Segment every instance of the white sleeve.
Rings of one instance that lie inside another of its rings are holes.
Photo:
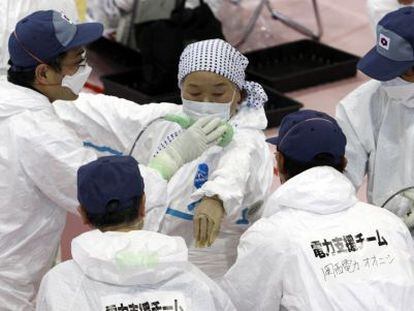
[[[226,147],[222,151],[216,167],[208,181],[199,189],[194,192],[191,198],[195,201],[205,196],[212,196],[216,195],[223,201],[223,205],[226,212],[226,217],[231,221],[237,221],[240,217],[241,213],[240,208],[252,206],[255,204],[262,204],[269,191],[272,182],[273,170],[273,160],[269,149],[264,140],[263,133],[253,130],[237,130],[231,143]]]
[[[64,125],[56,116],[53,112],[50,111],[32,112],[27,118],[28,121],[23,123],[17,131],[16,140],[19,147],[19,160],[24,172],[33,183],[40,191],[44,195],[58,206],[70,212],[75,213],[78,206],[77,193],[77,171],[80,166],[96,159],[97,155],[93,152],[84,148],[81,141],[71,129]]]
[[[370,162],[370,157],[375,155],[378,130],[382,121],[383,108],[385,104],[386,98],[379,90],[381,84],[377,81],[372,80],[364,84],[352,92],[339,102],[336,108],[336,118],[347,139],[346,152],[346,156],[348,163],[344,173],[351,181],[357,189],[361,186],[364,177],[368,172],[372,164],[373,158]]]
[[[278,310],[281,302],[283,286],[284,254],[282,249],[277,250],[278,244],[278,234],[266,219],[261,219],[249,228],[242,236],[239,243],[237,259],[235,263],[223,277],[220,284],[230,297],[237,310],[241,311],[260,310]]]
[[[358,136],[358,129],[354,126],[359,126],[353,123],[354,120],[348,115],[343,103],[342,102],[337,106],[336,113],[336,118],[345,135],[347,139],[346,151],[347,165],[345,170],[345,174],[351,181],[356,189],[360,187],[367,172],[368,160],[368,154]]]
[[[167,205],[167,182],[161,176],[158,172],[154,170],[143,165],[138,165],[145,184],[145,194],[146,198],[145,211],[144,230],[153,231],[157,232],[166,211]]]
[[[57,101],[54,105],[54,109],[61,119],[69,126],[74,129],[81,138],[104,152],[108,150],[117,153],[128,153],[136,137],[150,122],[167,114],[180,112],[182,108],[178,105],[165,103],[140,105],[134,102],[113,96],[81,93],[78,99],[72,102],[62,101]]]

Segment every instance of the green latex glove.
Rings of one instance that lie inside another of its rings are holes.
[[[163,117],[164,121],[165,120],[179,124],[183,129],[186,129],[189,128],[192,124],[196,123],[191,118],[185,115],[177,114],[168,114]]]
[[[187,116],[182,114],[168,114],[162,118],[165,119],[165,120],[179,124],[183,129],[187,129],[188,128],[195,123],[195,120],[194,120]],[[223,147],[227,146],[232,140],[234,134],[234,130],[232,126],[227,122],[222,121],[222,125],[226,125],[226,129],[220,140],[218,141],[217,145]]]

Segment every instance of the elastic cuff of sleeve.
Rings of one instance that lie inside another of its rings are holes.
[[[158,171],[164,179],[168,181],[180,167],[177,164],[167,153],[161,152],[161,153],[152,159],[149,163],[149,167]]]

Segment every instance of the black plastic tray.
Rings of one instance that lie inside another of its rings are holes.
[[[140,52],[115,41],[110,40],[102,36],[101,38],[87,46],[88,50],[92,51],[98,54],[101,59],[102,57],[105,61],[109,61],[120,66],[125,67],[130,69],[142,66],[142,57]]]
[[[254,80],[271,87],[281,92],[287,92],[299,89],[339,80],[350,77],[355,76],[357,71],[356,67],[359,57],[315,41],[309,40],[302,40],[285,44],[245,54],[250,63],[247,69],[249,79]]]
[[[178,90],[159,95],[148,95],[139,90],[140,83],[139,80],[141,73],[139,69],[135,70],[117,74],[109,75],[102,78],[104,85],[105,94],[117,96],[131,100],[140,104],[166,102],[181,104],[180,92]],[[268,121],[268,128],[278,126],[285,115],[298,110],[304,106],[301,103],[282,94],[268,87],[264,87],[267,94],[268,94],[269,100],[265,105],[265,110]]]
[[[267,128],[276,127],[280,125],[281,121],[286,115],[291,113],[297,111],[303,107],[303,104],[283,94],[271,89],[265,86],[264,88],[268,96],[268,101],[265,105],[265,110],[266,116],[268,120],[268,124]]]
[[[166,91],[162,90],[156,94],[150,94],[142,92],[142,71],[138,68],[134,70],[121,73],[113,74],[101,77],[101,79],[104,85],[104,94],[116,96],[130,100],[140,104],[167,102],[181,104],[180,94],[178,88]]]

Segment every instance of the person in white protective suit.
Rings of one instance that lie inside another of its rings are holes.
[[[376,27],[379,21],[387,14],[391,12],[399,9],[405,6],[414,6],[414,0],[368,0],[367,3],[368,16],[369,16],[372,29],[376,32]]]
[[[8,67],[7,63],[9,59],[8,42],[10,34],[14,29],[17,22],[24,17],[38,10],[49,10],[51,9],[60,12],[64,12],[64,14],[74,21],[78,21],[78,14],[75,0],[36,0],[32,1],[24,0],[0,0],[0,16],[3,16],[0,20],[0,79],[6,77]]]
[[[240,239],[237,261],[223,278],[221,284],[239,311],[250,310],[268,311],[272,310],[361,311],[411,310],[414,302],[414,247],[410,234],[401,220],[387,210],[358,201],[353,184],[341,173],[346,165],[345,152],[346,138],[335,120],[324,113],[311,110],[303,110],[286,116],[282,121],[278,137],[270,138],[269,142],[277,146],[276,156],[280,179],[282,184],[269,198],[264,207],[263,217],[248,229]]]
[[[37,299],[36,311],[88,310],[162,310],[183,311],[192,310],[231,311],[236,310],[231,301],[221,288],[200,271],[188,262],[188,250],[183,239],[179,237],[172,237],[151,231],[141,230],[145,219],[145,203],[144,182],[141,176],[137,161],[131,156],[106,156],[80,167],[78,174],[78,196],[80,204],[79,210],[85,224],[89,224],[94,230],[81,234],[72,241],[72,259],[56,266],[43,278]]]
[[[414,117],[414,7],[406,7],[385,16],[378,24],[378,34],[376,46],[362,58],[358,65],[359,70],[374,79],[359,87],[339,102],[336,109],[336,118],[348,139],[346,154],[348,165],[345,173],[357,189],[360,187],[365,176],[368,175],[368,201],[378,206],[383,206],[403,218],[411,230],[414,226],[413,200],[402,198],[390,199],[397,193],[414,186],[414,171],[412,167],[414,132],[412,128]]]
[[[11,66],[8,71],[8,81],[0,81],[0,129],[2,133],[0,159],[0,196],[2,200],[0,223],[0,304],[11,310],[31,310],[34,306],[35,295],[42,277],[52,265],[66,218],[66,211],[76,213],[76,172],[80,166],[95,159],[102,154],[90,147],[56,115],[52,105],[57,99],[69,100],[76,99],[91,70],[85,60],[83,46],[99,38],[102,33],[102,25],[97,23],[73,24],[61,13],[52,10],[36,12],[21,20],[16,26],[9,39]],[[166,191],[166,183],[159,172],[172,174],[184,163],[196,158],[219,139],[222,129],[221,121],[206,118],[195,124],[179,136],[176,144],[152,160],[142,171],[147,180],[149,209],[165,205],[165,199],[161,202],[159,194]],[[119,106],[119,114],[124,116],[124,126],[131,128],[134,124],[136,132],[145,125],[137,121],[142,119],[139,114],[153,114],[150,106],[148,112],[137,105]]]
[[[172,141],[177,134],[193,120],[206,116],[215,116],[228,121],[234,129],[233,140],[225,147],[217,146],[210,148],[195,160],[183,166],[168,183],[169,209],[151,213],[152,223],[160,222],[160,233],[183,236],[189,248],[189,260],[212,278],[217,278],[223,275],[235,260],[237,244],[240,236],[252,222],[260,216],[260,208],[268,193],[272,182],[274,161],[265,140],[262,130],[266,128],[267,122],[263,107],[267,97],[260,85],[245,81],[245,69],[249,61],[230,45],[222,40],[207,40],[189,45],[181,56],[179,72],[179,85],[181,89],[183,105],[173,110],[166,111],[169,104],[162,103],[152,109],[161,109],[167,113],[181,114],[175,122],[159,120],[153,115],[153,123],[146,119],[145,124],[151,123],[145,131],[135,131],[131,128],[126,128],[122,131],[114,131],[120,136],[112,138],[107,134],[110,130],[114,114],[108,102],[119,101],[120,105],[124,100],[102,96],[96,101],[90,95],[84,94],[75,102],[59,102],[54,106],[58,115],[85,140],[97,145],[104,145],[123,153],[131,153],[141,164],[149,163],[153,157]]]
[[[248,64],[248,59],[222,39],[201,41],[187,46],[180,58],[178,79],[183,104],[182,109],[183,114],[195,120],[207,115],[220,117],[224,121],[228,120],[234,129],[233,141],[224,148],[216,146],[208,150],[195,160],[182,166],[168,183],[169,206],[161,225],[160,233],[183,236],[189,246],[189,260],[213,279],[221,277],[235,261],[237,244],[240,236],[260,215],[260,209],[270,189],[273,176],[273,160],[262,130],[266,128],[267,122],[263,105],[268,99],[260,84],[245,81],[245,69]],[[168,146],[169,138],[177,134],[177,127],[163,143]],[[163,144],[158,149],[162,150]]]

